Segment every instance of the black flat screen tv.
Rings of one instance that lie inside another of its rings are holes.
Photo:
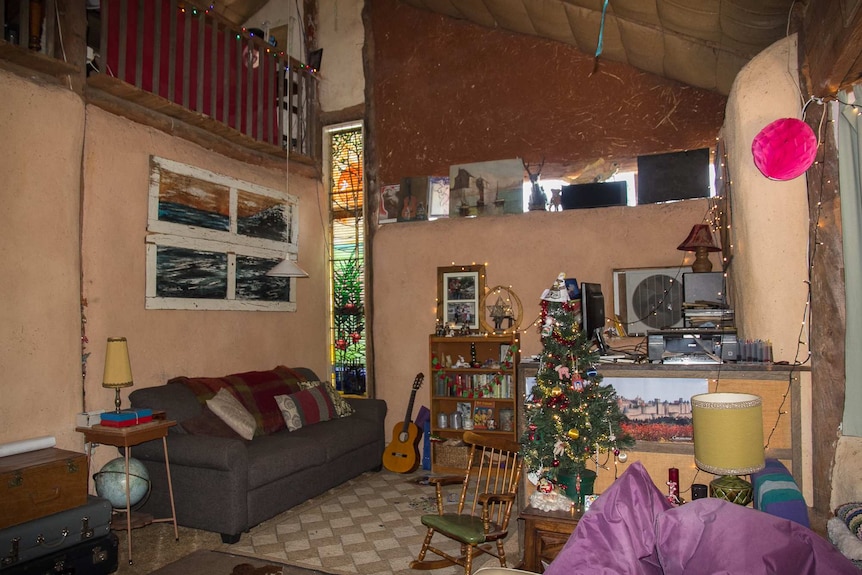
[[[709,197],[709,160],[710,152],[707,148],[686,151],[642,156],[637,157],[638,174],[637,179],[637,201],[639,205],[702,197]]]
[[[627,205],[627,185],[625,181],[617,182],[604,182],[576,184],[561,186],[561,204],[564,210],[573,209],[590,208]]]

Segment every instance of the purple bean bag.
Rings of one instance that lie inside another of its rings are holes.
[[[675,508],[670,505],[639,462],[634,462],[594,503],[584,516],[560,553],[544,572],[549,575],[600,574],[747,574],[838,574],[859,575],[859,570],[826,540],[800,524],[753,509],[713,498],[699,499]]]

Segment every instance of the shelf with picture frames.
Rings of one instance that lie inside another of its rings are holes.
[[[465,430],[510,437],[516,441],[518,436],[517,413],[518,381],[519,341],[516,334],[502,335],[479,335],[450,337],[431,335],[429,339],[431,432],[432,436],[432,470],[436,473],[460,473],[466,468],[468,448],[460,440]]]

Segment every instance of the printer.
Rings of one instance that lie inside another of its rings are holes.
[[[739,360],[739,347],[735,330],[719,330],[679,328],[659,331],[649,331],[647,334],[648,360],[653,363],[688,364],[708,364],[735,361]]]

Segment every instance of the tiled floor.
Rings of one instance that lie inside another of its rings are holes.
[[[416,557],[426,532],[420,521],[420,516],[430,511],[427,506],[433,499],[434,489],[415,481],[428,473],[400,474],[382,471],[364,475],[260,525],[244,535],[237,544],[222,548],[233,553],[282,561],[334,573],[370,575],[407,573],[416,574],[408,565]],[[509,567],[520,560],[517,531],[517,519],[513,516],[506,548]],[[457,555],[458,546],[437,535],[433,542],[442,549]],[[496,559],[487,555],[480,555],[473,570],[485,564],[500,565]],[[463,569],[455,567],[433,571],[441,575],[463,574]]]

